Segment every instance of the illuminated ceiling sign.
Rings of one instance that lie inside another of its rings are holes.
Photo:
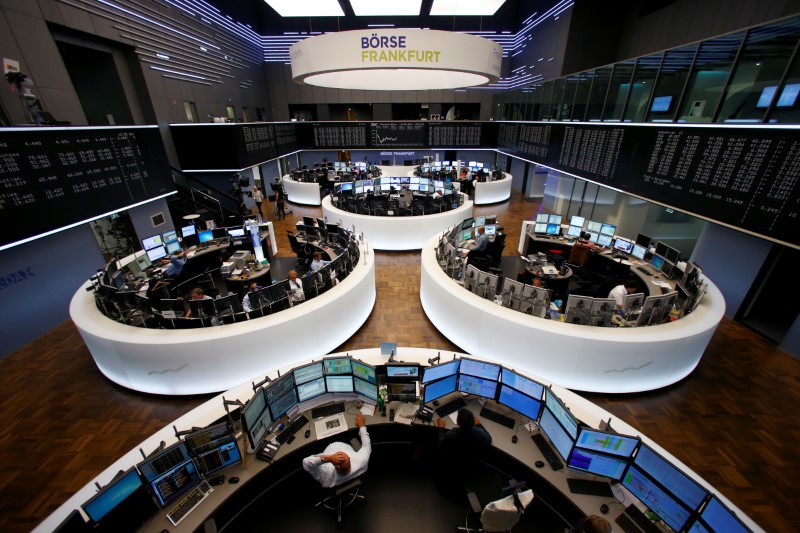
[[[499,80],[503,52],[501,46],[494,42],[474,35],[431,30],[409,29],[375,29],[342,32],[320,35],[297,42],[290,49],[293,80],[298,83],[338,89],[382,90],[435,90],[460,88],[486,84]]]
[[[356,16],[419,16],[421,7],[422,0],[383,0],[379,1],[373,0],[350,0],[350,3]]]
[[[492,16],[505,2],[505,0],[434,0],[431,10],[430,15],[437,16]]]
[[[266,0],[266,3],[283,17],[306,17],[313,16],[317,17],[332,16],[345,16],[338,1],[339,0]]]

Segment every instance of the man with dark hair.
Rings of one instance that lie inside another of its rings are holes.
[[[456,445],[460,448],[469,448],[473,452],[480,452],[486,449],[491,444],[492,440],[491,436],[485,428],[481,425],[479,420],[472,412],[465,408],[461,408],[457,414],[457,426],[446,433],[442,439],[440,446],[447,447],[451,445]],[[441,428],[445,427],[445,421],[442,419],[437,419],[436,424]]]
[[[473,475],[480,469],[480,459],[484,456],[492,441],[491,436],[471,411],[463,407],[457,414],[457,426],[449,430],[441,436],[438,448],[438,458],[437,463],[440,468],[437,473],[437,482],[439,489],[444,495],[456,499],[463,493],[465,481]],[[445,428],[445,421],[437,418],[436,425],[441,428]]]
[[[615,301],[617,309],[621,309],[623,307],[625,298],[627,295],[635,293],[638,289],[638,285],[635,280],[629,279],[622,284],[615,287],[609,292],[608,298],[613,298]]]

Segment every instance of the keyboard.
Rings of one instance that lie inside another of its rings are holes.
[[[646,275],[651,276],[653,275],[653,272],[649,270],[643,266],[639,266],[635,268],[637,269],[637,270]]]
[[[192,511],[213,492],[213,488],[207,484],[204,480],[200,485],[188,493],[167,513],[167,517],[175,527]]]
[[[614,497],[613,493],[610,486],[607,482],[581,479],[568,478],[567,480],[570,492],[577,494],[582,494],[598,496]]]
[[[563,469],[563,465],[558,457],[546,440],[543,435],[539,433],[535,433],[531,437],[534,443],[542,454],[552,469],[556,471]]]
[[[484,407],[480,412],[480,417],[487,419],[511,429],[514,429],[515,424],[515,420],[512,418]]]
[[[311,413],[311,417],[314,419],[323,418],[327,416],[334,415],[345,411],[345,407],[344,403],[335,403],[312,408]]]
[[[298,431],[310,421],[303,415],[302,415],[294,421],[281,432],[276,438],[279,444],[284,444]]]
[[[458,398],[450,402],[435,409],[436,414],[441,418],[443,418],[457,411],[462,408],[466,407],[466,404],[462,398]]]
[[[663,533],[652,521],[651,522],[639,508],[632,504],[626,508],[625,512],[617,517],[615,521],[628,533],[639,533],[643,531],[646,533]],[[627,529],[623,522],[626,522],[631,529]]]

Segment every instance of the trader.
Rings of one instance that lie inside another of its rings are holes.
[[[371,451],[371,441],[366,428],[363,414],[359,413],[355,418],[355,424],[359,431],[361,442],[361,449],[356,451],[348,444],[341,442],[333,442],[326,447],[322,454],[309,456],[303,460],[303,468],[326,489],[337,486],[359,476],[367,470]]]
[[[475,246],[464,252],[464,256],[479,256],[485,254],[489,243],[489,237],[485,233],[485,227],[480,225],[477,229],[477,234],[475,240]]]
[[[310,269],[315,272],[327,265],[331,262],[322,260],[322,256],[321,252],[314,252],[312,257],[312,261],[310,265]]]
[[[290,270],[288,273],[289,286],[290,286],[289,296],[290,302],[294,303],[298,303],[304,301],[305,297],[304,292],[301,281],[298,278],[298,273],[294,270]]]
[[[480,460],[490,446],[492,441],[491,436],[486,429],[481,426],[479,421],[469,409],[461,408],[457,414],[457,426],[441,436],[437,452],[437,461],[436,482],[441,494],[451,498],[458,498],[462,491],[464,482],[481,470]],[[437,427],[444,428],[446,422],[441,418],[436,421]]]
[[[619,310],[623,307],[625,298],[627,295],[635,293],[638,288],[638,284],[633,280],[627,280],[621,285],[615,287],[609,292],[608,299],[612,298],[616,301],[616,306]]]
[[[256,308],[260,307],[259,306],[257,301],[253,301],[251,302],[250,298],[251,294],[255,293],[262,289],[254,280],[249,285],[247,294],[243,297],[242,304],[243,309],[245,312],[249,312]]]
[[[167,257],[164,261],[170,263],[165,272],[165,276],[174,279],[180,276],[187,262],[187,258],[182,250],[180,250],[174,254]]]
[[[190,296],[190,300],[210,300],[213,299],[209,296],[205,295],[203,289],[199,287],[196,287],[192,289]],[[184,316],[186,318],[191,318],[191,307],[186,312]]]

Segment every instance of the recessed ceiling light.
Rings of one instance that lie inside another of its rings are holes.
[[[271,7],[283,17],[305,17],[344,16],[344,13],[338,1],[339,0],[265,0],[267,4]]]
[[[494,15],[499,8],[505,3],[505,0],[434,0],[430,14],[436,16],[453,16],[457,15],[466,16],[489,16]]]
[[[350,0],[350,3],[356,16],[419,16],[421,7],[421,0]]]

